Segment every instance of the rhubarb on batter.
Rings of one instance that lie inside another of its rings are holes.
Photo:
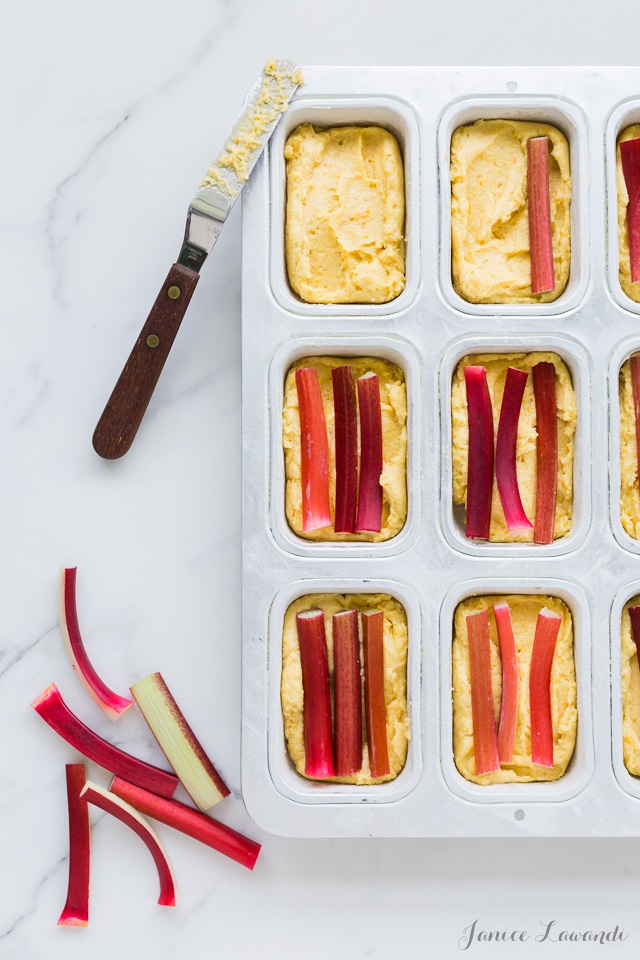
[[[557,597],[514,594],[505,596],[489,595],[468,598],[457,606],[454,617],[454,633],[452,653],[453,738],[454,762],[464,779],[483,785],[498,783],[556,780],[564,775],[574,751],[577,731],[577,693],[573,647],[573,625],[571,612],[565,603]],[[488,611],[491,684],[495,725],[498,730],[502,696],[502,667],[498,632],[493,606],[504,602],[508,604],[512,623],[518,669],[517,689],[516,726],[511,762],[503,762],[491,772],[477,775],[475,761],[470,667],[467,618],[483,611]],[[532,753],[529,685],[532,653],[538,615],[546,609],[551,616],[556,615],[562,618],[553,656],[550,681],[551,722],[553,742],[553,767],[532,762]]]

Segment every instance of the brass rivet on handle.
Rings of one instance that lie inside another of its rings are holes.
[[[169,287],[167,293],[170,299],[175,300],[179,298],[181,291],[179,287],[175,285],[171,285],[173,286]]]
[[[150,334],[146,340],[147,345],[151,348],[155,348],[159,345],[160,341],[158,336],[154,334]]]

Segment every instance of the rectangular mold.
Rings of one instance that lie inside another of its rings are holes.
[[[440,621],[441,659],[441,759],[444,777],[451,790],[464,799],[476,803],[525,803],[538,802],[557,803],[572,799],[584,790],[593,775],[594,763],[592,728],[591,667],[591,629],[589,605],[584,592],[575,584],[563,580],[503,579],[491,578],[456,584],[447,595],[442,606]],[[577,692],[578,729],[575,749],[565,775],[557,781],[480,785],[466,780],[456,768],[453,757],[453,729],[451,656],[454,613],[459,603],[474,595],[540,595],[555,596],[564,601],[572,613]]]
[[[584,540],[588,532],[591,515],[591,446],[590,375],[588,358],[581,346],[570,338],[550,337],[487,337],[470,336],[458,339],[447,348],[440,365],[441,431],[441,448],[445,453],[442,472],[444,481],[443,487],[441,520],[446,539],[454,548],[474,556],[510,556],[524,558],[534,555],[558,556],[576,549]],[[461,358],[467,354],[528,352],[549,351],[558,354],[569,369],[576,396],[578,415],[574,444],[573,517],[571,533],[549,544],[484,542],[469,540],[465,535],[461,512],[453,506],[451,447],[451,386],[454,372]]]
[[[415,299],[420,282],[421,263],[420,246],[420,179],[416,174],[419,164],[419,143],[417,123],[409,104],[386,97],[305,98],[303,94],[300,100],[295,100],[277,127],[270,144],[271,180],[271,249],[270,272],[272,292],[279,305],[303,318],[368,317],[401,313]],[[290,288],[287,275],[284,244],[285,232],[286,172],[284,147],[289,134],[299,125],[306,122],[324,128],[348,125],[371,125],[382,126],[394,134],[399,144],[404,166],[405,200],[406,281],[404,291],[393,300],[383,304],[308,304]]]
[[[415,541],[420,523],[422,459],[421,455],[420,406],[420,373],[415,351],[407,342],[395,337],[305,337],[288,342],[280,347],[271,361],[269,372],[269,388],[271,419],[270,441],[271,451],[270,517],[272,535],[281,548],[301,556],[332,556],[336,557],[381,556],[402,552]],[[282,431],[283,388],[286,375],[291,365],[302,357],[323,355],[346,357],[375,356],[395,363],[403,369],[407,392],[407,517],[403,528],[396,536],[381,542],[356,541],[324,542],[307,540],[297,535],[290,527],[285,514],[285,475]]]
[[[629,297],[623,290],[619,280],[618,220],[617,207],[618,194],[616,178],[616,149],[618,136],[626,127],[640,122],[640,99],[627,99],[613,110],[606,125],[605,142],[607,205],[607,277],[610,294],[621,307],[635,314],[640,314],[640,303]]]
[[[607,151],[619,126],[640,118],[640,68],[305,67],[305,83],[243,192],[243,606],[242,793],[250,814],[263,829],[288,837],[639,837],[640,825],[635,779],[620,769],[619,694],[619,611],[640,583],[640,544],[623,533],[618,515],[619,459],[617,380],[621,362],[639,346],[638,308],[617,296],[611,275],[610,166]],[[316,791],[295,774],[285,756],[279,706],[279,619],[291,598],[325,586],[342,591],[384,590],[400,599],[416,627],[412,649],[412,764],[406,780],[371,799]],[[450,752],[450,660],[451,618],[454,602],[470,592],[522,591],[555,593],[571,606],[576,622],[579,685],[579,745],[567,776],[554,784],[529,784],[506,792],[475,795],[457,780]],[[571,370],[579,407],[574,476],[575,508],[572,534],[550,545],[468,544],[451,508],[449,385],[454,364],[465,352],[547,349],[558,352]],[[399,362],[405,371],[409,400],[409,518],[401,534],[383,543],[307,543],[291,533],[284,518],[280,424],[284,375],[290,363],[305,354],[334,353],[346,356],[371,352]],[[484,116],[533,116],[562,126],[570,137],[574,185],[572,269],[570,287],[552,305],[473,306],[450,295],[448,150],[452,125]],[[410,275],[405,293],[387,305],[312,305],[298,303],[286,284],[283,251],[284,171],[282,147],[289,130],[304,119],[320,125],[377,121],[399,133],[407,174]]]
[[[520,96],[516,97],[477,97],[460,100],[446,109],[440,122],[438,133],[438,150],[440,177],[441,217],[440,256],[440,282],[444,297],[454,309],[479,317],[522,317],[533,318],[564,313],[576,307],[584,297],[588,284],[589,264],[588,253],[589,231],[588,174],[588,143],[585,123],[582,112],[576,104],[561,97],[554,98]],[[454,289],[451,275],[450,145],[453,132],[460,126],[474,122],[480,119],[535,120],[552,124],[564,133],[569,143],[572,184],[571,223],[571,257],[569,277],[565,290],[554,302],[540,304],[474,304],[461,297]]]

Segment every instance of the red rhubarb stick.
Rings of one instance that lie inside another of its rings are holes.
[[[260,844],[225,825],[179,801],[162,797],[115,777],[110,784],[110,792],[124,800],[143,814],[174,828],[196,840],[205,844],[249,869],[253,870],[261,848]]]
[[[532,375],[536,412],[537,443],[536,448],[536,490],[534,532],[534,543],[552,543],[554,538],[558,467],[557,410],[555,371],[553,363],[546,361],[535,364],[532,369]]]
[[[85,763],[71,763],[66,765],[66,777],[69,829],[69,857],[67,898],[57,925],[88,926],[90,866],[90,827],[88,807],[85,801],[79,797],[86,781]]]
[[[631,623],[632,633],[632,637],[635,643],[637,649],[639,660],[640,658],[640,606],[635,605],[628,608]]]
[[[373,778],[380,778],[390,773],[386,723],[386,706],[384,686],[384,611],[364,611],[361,615],[363,635],[364,683],[364,707],[370,771]]]
[[[491,676],[490,642],[488,610],[483,610],[466,617],[469,657],[472,718],[475,765],[476,776],[500,770]]]
[[[175,882],[169,862],[163,847],[154,830],[133,806],[91,781],[86,781],[80,795],[86,802],[91,803],[120,820],[137,834],[144,842],[152,856],[157,868],[160,885],[159,905],[168,906],[176,906]]]
[[[348,365],[332,368],[332,374],[335,420],[335,480],[336,484],[335,501],[334,531],[338,533],[354,533],[356,528],[357,489],[358,483],[358,446],[356,389],[352,367]]]
[[[501,706],[498,730],[498,754],[500,763],[510,764],[513,760],[513,756],[516,730],[517,713],[518,669],[516,649],[509,605],[506,601],[500,601],[493,605],[500,649],[502,669],[502,693]]]
[[[77,568],[64,568],[61,572],[59,594],[60,625],[65,645],[73,667],[90,695],[111,719],[115,720],[133,704],[132,700],[114,693],[102,680],[90,662],[83,642],[78,623],[76,599],[76,580]]]
[[[380,532],[382,523],[383,490],[380,481],[383,465],[382,419],[378,376],[372,373],[368,373],[357,379],[357,387],[359,410],[361,456],[356,529],[365,532]]]
[[[99,736],[73,714],[63,700],[56,685],[52,683],[31,705],[42,718],[68,743],[88,758],[112,773],[166,797],[171,797],[178,785],[178,779],[175,775],[128,754]]]
[[[530,710],[532,762],[550,768],[554,766],[550,687],[550,676],[557,638],[563,618],[544,607],[538,614],[531,659],[530,674]]]
[[[620,142],[620,148],[622,168],[628,195],[628,202],[626,214],[631,282],[637,282],[640,278],[640,139],[636,138]]]
[[[494,438],[492,409],[485,368],[481,366],[466,366],[464,370],[466,390],[468,425],[468,457],[466,511],[466,536],[470,538],[488,539],[490,533],[494,464]]]
[[[296,369],[295,375],[298,398],[301,436],[301,468],[303,531],[310,531],[328,526],[331,522],[329,499],[329,463],[328,440],[325,415],[317,370],[313,367]]]
[[[531,271],[531,286],[533,294],[554,291],[555,281],[549,189],[549,138],[544,136],[528,139],[527,144],[527,184]]]
[[[630,364],[634,410],[634,421],[636,437],[636,463],[638,480],[640,485],[640,354],[635,354],[630,357]]]
[[[517,431],[522,401],[528,373],[509,366],[507,371],[502,400],[496,442],[496,481],[507,525],[511,533],[531,529],[532,525],[526,516],[521,501],[518,484],[516,465]]]
[[[358,623],[357,611],[352,609],[333,614],[332,623],[334,675],[335,732],[334,737],[334,767],[336,776],[348,776],[358,772],[362,766],[362,701]]]
[[[313,609],[296,614],[296,619],[302,671],[304,740],[305,746],[305,774],[316,779],[325,779],[334,775],[332,744],[332,725],[328,659],[323,610]]]

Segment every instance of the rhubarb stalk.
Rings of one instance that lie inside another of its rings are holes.
[[[334,745],[334,766],[336,776],[348,776],[356,773],[362,768],[362,699],[360,669],[360,659],[357,610],[353,609],[333,614],[332,621],[334,675],[335,726]]]
[[[634,410],[634,421],[636,437],[636,459],[637,477],[640,485],[640,354],[635,354],[630,357],[630,364]]]
[[[160,883],[160,892],[158,904],[165,906],[175,906],[176,902],[175,883],[171,868],[165,852],[154,830],[141,814],[130,804],[91,781],[86,781],[80,795],[86,802],[91,803],[115,817],[128,826],[143,840],[150,852],[155,862]]]
[[[110,792],[135,807],[139,812],[175,829],[205,844],[249,869],[253,870],[261,848],[260,844],[223,824],[179,801],[162,797],[115,777],[110,786]]]
[[[532,375],[536,413],[537,444],[536,449],[536,492],[534,530],[534,543],[552,543],[554,538],[558,465],[557,412],[555,368],[553,363],[546,361],[535,364],[532,369]]]
[[[529,228],[531,271],[531,287],[533,295],[555,290],[555,281],[549,187],[549,138],[545,136],[527,139],[527,193]]]
[[[380,481],[383,465],[382,419],[379,384],[379,379],[376,373],[368,373],[357,379],[357,387],[359,410],[361,456],[356,529],[363,532],[380,532],[382,524],[383,490]]]
[[[106,741],[88,727],[73,714],[63,700],[56,685],[52,683],[31,705],[46,722],[56,732],[68,743],[85,756],[112,773],[163,796],[171,797],[178,785],[178,778],[173,774],[132,756]]]
[[[302,672],[304,740],[305,748],[305,774],[316,779],[325,779],[334,775],[332,744],[332,725],[328,659],[323,611],[319,608],[297,613],[296,619]]]
[[[640,139],[636,138],[620,142],[621,163],[628,196],[628,202],[626,214],[631,282],[637,282],[640,278]]]
[[[528,372],[509,367],[507,371],[502,400],[496,442],[496,480],[507,526],[512,533],[531,529],[532,525],[526,516],[522,504],[519,491],[516,466],[517,434],[521,406]]]
[[[200,810],[205,811],[229,795],[229,790],[189,725],[159,672],[155,672],[145,677],[131,686],[131,692],[160,747],[183,785]]]
[[[556,642],[563,618],[545,607],[539,612],[536,624],[530,669],[530,711],[531,733],[531,751],[533,763],[550,768],[554,767],[550,685],[550,678]]]
[[[470,673],[470,683],[475,769],[476,775],[488,774],[500,769],[500,764],[492,688],[490,642],[488,611],[483,610],[466,617]]]
[[[386,706],[384,686],[384,611],[364,611],[361,615],[363,635],[364,681],[364,708],[370,771],[373,778],[379,778],[390,774],[386,722]]]
[[[112,720],[116,720],[124,712],[132,706],[133,701],[115,693],[102,681],[89,660],[80,632],[77,614],[76,595],[76,578],[77,568],[64,568],[60,575],[59,604],[60,624],[63,637],[73,668],[89,693],[94,700]]]
[[[68,763],[66,767],[66,778],[69,828],[69,854],[67,898],[57,925],[87,926],[88,922],[90,866],[90,827],[88,807],[84,799],[80,795],[86,781],[85,763]]]
[[[332,375],[335,419],[335,505],[334,528],[335,533],[354,533],[356,528],[357,489],[358,479],[358,449],[356,389],[352,366],[343,365],[332,369]]]
[[[327,429],[320,385],[317,370],[312,367],[297,369],[295,373],[299,410],[301,442],[301,467],[303,531],[310,531],[331,525],[329,497],[329,461]]]
[[[635,605],[628,608],[631,624],[632,632],[632,636],[636,646],[638,657],[640,661],[640,606]]]
[[[468,452],[466,514],[466,536],[470,538],[488,539],[490,534],[494,463],[494,438],[492,409],[485,368],[481,366],[466,366],[464,372],[466,389],[468,424]]]
[[[506,601],[501,601],[493,605],[499,643],[502,668],[502,687],[501,706],[498,730],[498,754],[500,763],[511,764],[513,760],[517,715],[518,667],[514,635],[509,605]]]

